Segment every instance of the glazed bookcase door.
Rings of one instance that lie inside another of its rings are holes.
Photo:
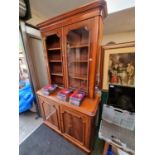
[[[86,21],[82,22],[74,24],[67,26],[64,28],[65,38],[65,51],[67,62],[67,71],[68,75],[67,82],[69,88],[81,89],[87,93],[88,93],[89,78],[89,64],[90,46],[90,23],[89,21]]]
[[[47,37],[46,35],[46,42],[45,40],[47,54],[48,68],[49,76],[50,82],[48,83],[57,84],[59,85],[57,86],[64,87],[64,78],[63,65],[64,67],[63,62],[63,55],[61,43],[62,36],[61,31],[62,33],[61,29],[59,29],[49,33]]]

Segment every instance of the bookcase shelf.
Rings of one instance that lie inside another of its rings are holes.
[[[73,60],[71,61],[69,62],[71,63],[88,63],[88,60]]]
[[[67,48],[73,49],[71,48],[75,49],[73,48],[78,48],[89,47],[88,44],[82,44],[80,45],[72,45]]]
[[[87,80],[87,76],[83,76],[75,75],[69,75],[71,78],[76,79],[83,80]]]
[[[60,44],[61,46],[60,40],[61,40],[59,35],[57,34],[59,33],[55,33],[53,34],[48,36],[46,40],[47,53],[48,59],[49,68],[50,78],[51,83],[56,84],[58,84],[58,86],[64,86],[64,78],[63,74],[62,57],[61,47]]]
[[[51,75],[58,76],[63,76],[63,74],[61,73],[51,73]]]
[[[62,62],[62,60],[49,60],[49,62]]]
[[[54,51],[61,50],[61,48],[59,47],[55,47],[57,48],[48,48],[48,51]]]

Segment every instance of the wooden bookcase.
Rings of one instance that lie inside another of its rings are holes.
[[[85,152],[90,153],[92,149],[92,141],[95,128],[95,120],[100,100],[100,99],[95,93],[96,77],[100,72],[100,68],[102,68],[101,45],[103,34],[103,21],[107,14],[106,6],[106,2],[103,0],[99,0],[94,2],[48,20],[38,25],[42,35],[42,39],[44,47],[44,52],[47,69],[49,84],[58,84],[60,90],[62,88],[67,88],[80,89],[86,92],[87,96],[83,101],[79,107],[74,106],[66,102],[59,101],[56,97],[56,92],[48,96],[43,95],[40,90],[37,92],[39,100],[42,115],[44,119],[44,123],[48,126],[85,151]],[[102,85],[99,79],[98,84]],[[102,77],[97,78],[101,79]]]

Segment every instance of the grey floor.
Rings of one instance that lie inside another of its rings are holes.
[[[40,118],[36,119],[36,113],[30,111],[26,111],[28,112],[25,112],[19,115],[19,144],[20,144],[34,131],[41,125],[43,121],[42,118]]]
[[[36,119],[36,114],[32,112],[28,111],[26,112],[25,112],[19,115],[19,144],[21,144],[27,137],[31,135],[31,133],[35,131],[43,122],[42,118],[40,118]],[[94,149],[91,154],[92,155],[102,155],[103,148],[104,144],[104,142],[99,139],[98,138],[98,134],[96,134],[96,139],[94,145]]]

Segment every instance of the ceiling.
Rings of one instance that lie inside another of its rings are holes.
[[[131,1],[125,0],[117,0],[117,2],[116,4],[116,0],[107,0],[108,12],[109,15],[108,16],[105,20],[105,33],[107,34],[111,33],[115,33],[127,31],[132,31],[134,30],[135,20],[134,13],[135,15],[134,6],[134,0],[129,0]],[[28,21],[27,21],[29,24],[36,25],[41,22],[66,12],[74,9],[81,6],[94,1],[96,0],[58,0],[54,1],[50,0],[30,0],[30,5],[32,13],[32,18]],[[122,11],[117,11],[120,10]]]
[[[133,6],[132,8],[124,9],[126,10],[121,10],[121,11],[110,14],[108,16],[105,20],[105,34],[116,33],[122,32],[133,31],[135,30],[135,9]]]

